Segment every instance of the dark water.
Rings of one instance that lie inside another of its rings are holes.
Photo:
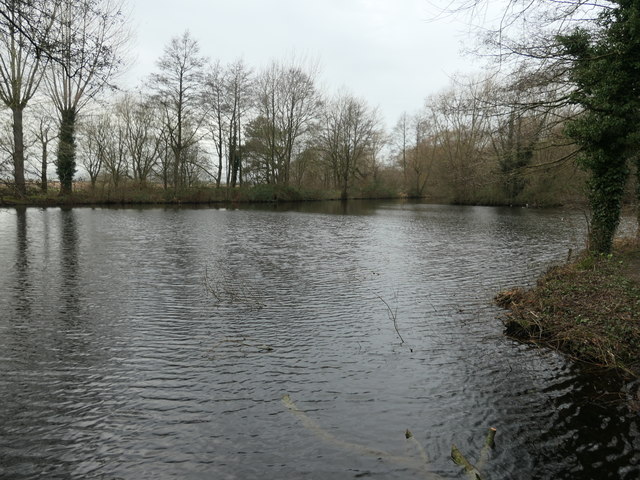
[[[488,479],[636,479],[640,477],[639,415],[628,412],[616,378],[588,375],[555,353],[526,346],[505,339],[490,298],[503,287],[532,284],[539,273],[585,243],[582,213],[387,203],[357,203],[344,209],[338,204],[310,204],[287,210],[145,209],[3,210],[0,218],[0,479],[379,479],[466,478],[448,456],[453,442],[475,462],[488,426],[497,427],[496,447],[483,472]],[[429,457],[428,473],[415,443],[404,438],[408,427]],[[287,393],[307,418],[292,413],[280,399]]]

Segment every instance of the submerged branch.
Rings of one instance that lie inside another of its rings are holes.
[[[470,480],[481,480],[481,475],[477,468],[466,459],[466,458],[455,445],[452,445],[451,450],[451,457],[454,462],[462,467]]]
[[[413,457],[395,455],[381,450],[371,448],[367,446],[339,439],[324,429],[304,412],[298,408],[289,395],[285,394],[281,400],[284,406],[301,421],[304,427],[329,444],[363,455],[373,456],[381,460],[422,471],[428,480],[444,480],[442,477],[428,470],[428,465],[431,463],[423,446],[419,443],[410,430],[405,430],[405,438],[417,451],[420,460]],[[493,448],[496,429],[490,428],[479,456],[477,467],[470,463],[455,445],[452,445],[451,457],[455,463],[463,467],[471,480],[482,480],[478,467],[483,468],[489,459],[491,450]]]
[[[420,453],[420,460],[410,457],[399,456],[363,445],[343,440],[336,437],[324,429],[297,407],[288,394],[282,397],[282,402],[287,409],[298,418],[305,427],[321,439],[328,443],[343,449],[351,451],[358,454],[372,456],[385,461],[421,471],[423,472],[427,480],[444,480],[442,477],[427,470],[427,456],[422,447],[412,435],[405,434],[405,437],[415,445]]]
[[[494,441],[496,430],[494,427],[488,429],[484,444],[479,455],[477,466],[472,464],[455,445],[452,445],[451,450],[451,457],[455,463],[462,467],[470,480],[482,480],[483,478],[479,470],[485,466],[490,456],[490,453],[494,445]]]

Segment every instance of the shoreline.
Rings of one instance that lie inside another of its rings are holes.
[[[594,257],[582,252],[575,261],[552,267],[538,279],[536,286],[528,290],[515,288],[498,293],[494,300],[497,305],[507,310],[502,318],[507,336],[523,342],[535,344],[556,350],[577,361],[617,372],[624,377],[632,379],[640,377],[640,242],[636,239],[617,240],[612,254]]]
[[[332,190],[309,190],[280,185],[264,185],[230,188],[205,186],[177,190],[151,186],[128,187],[113,189],[107,188],[79,189],[68,195],[62,196],[55,189],[45,193],[33,192],[21,197],[11,193],[0,191],[0,208],[19,207],[70,207],[105,206],[153,206],[208,205],[263,204],[287,202],[308,202],[341,200],[340,193]],[[384,190],[356,192],[348,200],[396,199],[401,200],[415,200],[416,198]]]
[[[393,187],[381,185],[373,185],[366,187],[354,188],[345,200],[339,190],[311,188],[271,184],[247,185],[233,187],[206,185],[179,189],[167,188],[157,184],[135,185],[129,183],[116,187],[106,184],[99,184],[93,187],[81,181],[70,195],[61,196],[57,187],[53,184],[46,193],[36,188],[30,188],[26,195],[19,196],[10,187],[0,188],[0,207],[82,207],[89,206],[196,205],[264,204],[356,200],[392,200],[423,201],[435,204],[474,206],[487,206],[521,208],[583,208],[587,203],[574,199],[570,201],[555,200],[539,201],[527,199],[517,202],[510,202],[503,199],[471,199],[467,202],[458,202],[448,196],[434,195],[412,196]]]

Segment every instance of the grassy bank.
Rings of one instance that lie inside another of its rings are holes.
[[[37,206],[41,207],[58,206],[111,205],[159,205],[249,203],[313,201],[340,199],[340,192],[336,190],[316,190],[277,185],[268,185],[246,186],[235,188],[204,186],[185,188],[176,190],[172,188],[165,189],[157,185],[142,186],[129,184],[119,187],[108,185],[98,185],[94,188],[81,184],[76,186],[72,194],[61,197],[54,187],[45,194],[34,188],[23,196],[19,196],[10,188],[0,189],[0,206]],[[384,188],[369,188],[353,191],[350,198],[359,199],[396,198],[400,196],[397,192]]]
[[[505,317],[506,334],[520,340],[541,344],[558,350],[578,360],[608,368],[612,368],[631,376],[640,376],[640,245],[635,241],[628,240],[618,242],[612,255],[595,257],[584,254],[572,263],[550,269],[531,290],[513,289],[496,295],[496,303],[510,310]]]

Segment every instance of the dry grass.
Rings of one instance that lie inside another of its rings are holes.
[[[71,206],[94,205],[112,205],[209,204],[287,202],[321,200],[337,198],[336,192],[305,190],[277,185],[244,186],[236,188],[204,185],[178,189],[163,189],[161,185],[151,183],[144,185],[139,185],[132,182],[125,182],[117,188],[107,183],[98,183],[94,189],[85,182],[75,182],[72,195],[61,196],[56,188],[50,188],[47,193],[42,193],[35,187],[29,189],[26,196],[19,196],[12,188],[0,186],[0,206]]]

